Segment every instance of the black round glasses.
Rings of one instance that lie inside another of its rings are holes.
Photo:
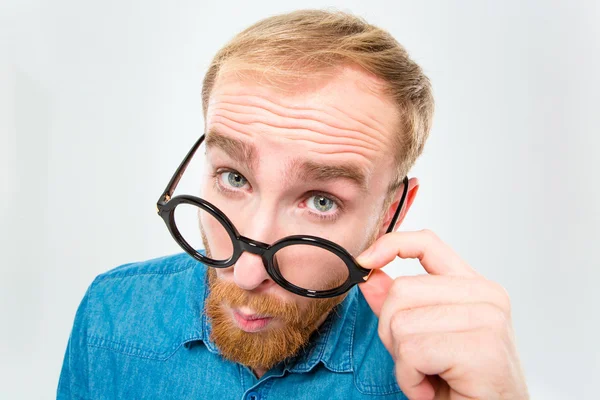
[[[227,216],[214,205],[199,197],[188,195],[172,196],[186,168],[206,136],[202,135],[188,153],[174,174],[157,203],[157,210],[175,241],[190,255],[195,259],[206,265],[217,268],[226,268],[235,264],[244,251],[259,255],[268,274],[275,282],[288,291],[305,297],[324,298],[339,296],[357,284],[368,280],[372,270],[361,267],[350,253],[341,246],[329,240],[320,237],[308,235],[296,235],[284,237],[271,245],[242,236]],[[193,239],[181,222],[192,218],[200,223],[195,228],[203,238],[216,238],[221,245],[217,248],[206,249],[205,255],[199,250],[203,247],[201,240]],[[386,232],[391,232],[398,219],[407,195],[408,185],[408,178],[404,177],[403,183],[404,187],[402,197]]]

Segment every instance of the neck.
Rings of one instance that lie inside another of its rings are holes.
[[[257,368],[253,368],[252,370],[254,373],[257,379],[260,379],[267,371],[267,369]]]

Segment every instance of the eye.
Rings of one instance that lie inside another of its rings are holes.
[[[324,213],[336,210],[338,206],[335,201],[325,196],[321,195],[313,195],[308,199],[306,204],[309,208],[319,212]]]
[[[221,173],[221,178],[225,185],[228,185],[237,189],[240,189],[247,185],[248,183],[247,179],[239,173],[230,171],[226,171]]]

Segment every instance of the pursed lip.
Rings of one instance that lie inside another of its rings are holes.
[[[251,314],[245,313],[237,309],[231,309],[233,318],[239,328],[247,332],[256,332],[261,330],[267,326],[273,319],[273,317],[257,314]]]

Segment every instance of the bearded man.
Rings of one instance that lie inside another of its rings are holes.
[[[205,76],[202,90],[205,132],[192,147],[157,202],[157,211],[184,253],[122,266],[97,277],[89,288],[77,312],[58,387],[58,398],[91,399],[268,399],[524,399],[528,397],[512,334],[509,299],[502,287],[483,278],[431,231],[396,232],[419,191],[418,179],[406,176],[423,149],[430,130],[434,106],[430,81],[391,34],[347,13],[307,10],[266,18],[238,34],[215,56]],[[206,172],[199,195],[172,195],[192,158],[202,157]],[[397,257],[419,259],[427,275],[392,279],[380,269]]]

